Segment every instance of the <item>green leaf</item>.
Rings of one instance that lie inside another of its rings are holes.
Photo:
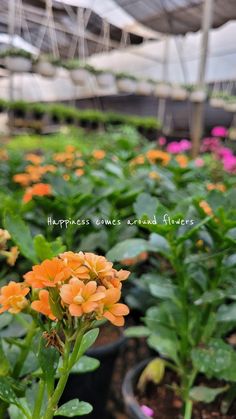
[[[172,284],[170,280],[162,278],[163,277],[157,277],[156,279],[156,283],[149,284],[149,288],[151,293],[153,296],[158,298],[163,299],[169,298],[170,299],[174,299],[176,295],[176,287]]]
[[[161,253],[165,255],[169,255],[170,250],[170,246],[168,242],[164,237],[159,234],[155,233],[153,233],[150,235],[149,244],[149,250]]]
[[[0,399],[10,404],[19,405],[19,400],[16,395],[11,386],[7,377],[0,377]]]
[[[178,360],[177,349],[173,341],[172,340],[155,335],[151,335],[148,339],[148,345],[163,356],[168,357],[178,363]]]
[[[85,402],[81,402],[77,399],[73,399],[59,407],[54,414],[56,416],[64,416],[69,417],[80,416],[85,415],[91,413],[93,409],[91,405],[89,403]]]
[[[78,358],[79,357],[85,353],[93,344],[96,340],[98,336],[99,332],[99,328],[95,328],[85,333],[82,339],[79,350],[78,354]]]
[[[149,336],[151,332],[150,331],[147,327],[143,326],[132,326],[134,327],[130,327],[124,331],[125,336],[128,337],[132,337],[136,338],[141,337],[145,337]]]
[[[210,303],[217,301],[219,301],[225,298],[225,291],[221,290],[215,290],[211,291],[208,291],[203,294],[199,299],[195,301],[195,305],[199,305],[203,304]]]
[[[43,235],[40,234],[34,237],[34,248],[38,258],[41,261],[52,258],[65,250],[65,246],[63,246],[61,238],[57,238],[54,242],[48,242]]]
[[[221,322],[225,322],[236,321],[236,303],[231,303],[233,304],[221,305],[219,308],[217,314],[217,321]]]
[[[143,215],[147,215],[149,218],[153,218],[156,212],[158,204],[158,200],[156,197],[152,197],[150,194],[146,193],[141,193],[138,197],[136,201],[133,206],[134,208],[135,213],[139,219],[141,219]]]
[[[90,372],[96,370],[100,365],[100,361],[92,357],[90,357],[85,355],[80,358],[80,360],[76,363],[75,363],[71,371],[71,373],[78,374]]]
[[[10,234],[12,239],[19,248],[21,254],[34,263],[38,263],[38,259],[36,254],[34,248],[33,240],[29,229],[20,216],[9,213],[5,213],[4,222],[4,227],[8,230]]]
[[[165,372],[165,362],[163,359],[159,358],[155,358],[155,359],[148,363],[148,364],[143,371],[139,379],[138,384],[138,389],[142,392],[144,392],[147,384],[150,381],[157,385],[161,382],[164,376]]]
[[[38,356],[38,358],[39,364],[43,372],[44,380],[46,381],[48,389],[49,392],[53,390],[55,376],[58,366],[60,355],[57,349],[53,347],[47,347],[45,346],[46,342],[44,338],[42,337],[40,341]]]
[[[3,349],[2,343],[0,340],[0,376],[6,376],[10,370],[10,364],[7,357],[6,356]]]
[[[122,242],[115,245],[106,255],[109,260],[114,261],[120,261],[124,259],[134,258],[135,257],[139,255],[143,252],[148,250],[148,243],[146,240],[142,239],[138,239],[133,238],[135,239],[129,239],[125,240]]]
[[[215,388],[210,388],[203,386],[196,386],[191,389],[189,394],[190,398],[196,401],[202,402],[209,403],[213,402],[218,395],[228,390],[228,386],[221,387]]]

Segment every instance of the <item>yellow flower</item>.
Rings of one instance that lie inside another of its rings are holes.
[[[167,153],[163,151],[159,150],[149,150],[146,154],[146,156],[150,163],[155,163],[159,162],[163,165],[166,166],[169,162],[171,159],[170,155]]]
[[[149,171],[148,177],[151,179],[156,180],[160,180],[160,176],[157,172],[153,171],[151,171],[150,173]]]

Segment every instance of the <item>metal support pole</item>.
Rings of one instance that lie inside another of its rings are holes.
[[[16,9],[15,0],[9,0],[8,17],[8,33],[10,40],[10,47],[13,47],[14,34],[15,30],[15,15]],[[9,85],[8,83],[9,90],[8,92],[9,100],[12,101],[14,100],[14,73],[11,71],[9,71]],[[13,120],[11,112],[9,113],[8,114],[8,119],[9,131],[11,134],[13,127]]]
[[[198,78],[197,83],[197,87],[202,91],[205,87],[205,77],[207,61],[208,51],[209,30],[210,30],[212,22],[213,8],[214,4],[214,0],[205,0],[204,5],[203,15],[202,22],[202,32],[201,53],[200,58]],[[198,154],[200,149],[200,145],[203,129],[204,103],[194,103],[193,106],[193,110],[192,131],[191,135],[192,139],[192,157],[195,158]]]
[[[164,50],[163,62],[162,71],[162,80],[164,83],[168,81],[169,76],[168,71],[169,49],[169,38],[170,37],[166,36]],[[163,125],[163,131],[165,131],[164,123],[165,123],[166,103],[166,99],[164,98],[159,98],[158,105],[158,111],[157,115],[158,119]]]

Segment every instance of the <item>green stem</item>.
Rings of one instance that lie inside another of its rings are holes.
[[[193,404],[191,400],[187,400],[186,405],[185,403],[185,408],[184,419],[191,419],[192,417],[192,410]]]
[[[70,354],[70,344],[67,340],[64,348],[63,365],[61,371],[61,375],[55,390],[53,394],[50,398],[48,404],[47,409],[43,417],[43,419],[52,419],[57,408],[57,405],[62,395],[66,385],[69,375],[70,371],[68,367]]]
[[[31,348],[31,344],[35,333],[36,326],[34,322],[32,322],[25,339],[24,342],[24,346],[19,357],[17,362],[13,370],[13,375],[14,377],[18,377],[19,376],[25,361]]]
[[[37,396],[35,403],[33,412],[32,417],[32,419],[38,419],[40,415],[43,399],[45,386],[45,382],[41,379],[40,378],[39,384]]]

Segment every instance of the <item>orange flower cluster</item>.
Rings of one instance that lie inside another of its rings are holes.
[[[162,164],[164,166],[168,165],[171,159],[171,156],[166,152],[159,150],[149,150],[146,154],[146,156],[148,160],[151,164],[154,164],[158,162]]]
[[[206,187],[208,191],[217,190],[221,192],[225,192],[226,190],[226,188],[224,184],[222,183],[215,183],[217,184],[208,183]]]
[[[6,259],[7,264],[11,266],[14,266],[17,258],[19,254],[19,251],[17,246],[13,246],[8,249],[8,245],[7,243],[8,241],[11,237],[8,231],[6,230],[0,229],[0,255],[4,256]]]
[[[36,184],[31,187],[27,188],[23,197],[23,202],[26,203],[30,201],[31,201],[34,196],[47,196],[52,194],[52,189],[51,185],[43,183],[39,183],[37,184]]]
[[[0,290],[0,312],[6,311],[17,312],[23,310],[28,304],[25,297],[29,292],[30,286],[34,291],[33,295],[38,289],[38,299],[31,302],[31,308],[53,320],[61,319],[68,316],[77,317],[85,316],[90,320],[105,318],[118,327],[124,325],[124,316],[129,313],[129,309],[125,304],[119,303],[121,296],[122,281],[128,278],[130,272],[123,270],[115,270],[112,263],[107,261],[105,257],[96,255],[92,253],[80,253],[66,252],[57,257],[45,260],[41,264],[33,266],[32,270],[24,275],[24,282],[20,284],[12,282]]]
[[[199,205],[205,213],[206,215],[211,216],[213,215],[213,211],[212,209],[206,201],[202,200],[203,201],[200,201]]]
[[[104,159],[105,155],[106,157],[106,152],[103,150],[97,149],[99,150],[94,150],[92,154],[92,155],[96,160],[100,160]]]
[[[183,154],[179,154],[179,155],[175,157],[175,159],[181,168],[186,168],[188,164],[189,160],[187,156]]]

